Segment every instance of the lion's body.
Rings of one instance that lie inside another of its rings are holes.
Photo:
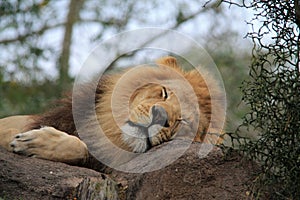
[[[99,123],[105,135],[112,143],[121,148],[128,151],[139,152],[144,152],[151,147],[172,139],[177,135],[177,130],[180,130],[183,135],[188,132],[193,132],[193,137],[196,141],[218,143],[218,137],[214,138],[206,134],[210,132],[220,133],[223,124],[224,116],[224,107],[222,104],[223,99],[219,89],[214,80],[209,78],[204,79],[203,76],[209,76],[206,74],[201,74],[196,70],[185,72],[180,69],[174,58],[168,57],[158,61],[159,67],[142,67],[127,69],[122,73],[111,75],[105,75],[100,81],[96,89],[89,85],[84,85],[76,92],[59,101],[57,106],[46,113],[38,116],[29,116],[30,120],[21,127],[11,127],[23,132],[38,129],[44,126],[53,127],[50,132],[54,130],[78,137],[85,133],[89,134],[98,131]],[[15,138],[11,145],[16,153],[20,142],[23,135]],[[95,107],[86,103],[90,97],[89,94],[94,94]],[[55,159],[45,156],[37,155],[32,152],[25,155],[34,155],[38,157],[66,162],[62,159]],[[0,119],[0,133],[3,138],[3,132],[9,128],[2,128]],[[81,149],[86,149],[85,145],[82,141]],[[159,127],[158,131],[152,134],[153,130]],[[125,133],[128,132],[133,132],[134,136]],[[27,149],[21,149],[21,152],[28,151],[28,146]],[[98,119],[94,119],[94,110]],[[153,77],[148,85],[149,77]],[[86,155],[84,151],[81,156]],[[147,133],[148,135],[142,136]]]

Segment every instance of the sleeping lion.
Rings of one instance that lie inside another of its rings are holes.
[[[224,118],[224,99],[219,88],[213,78],[204,73],[200,74],[197,70],[185,71],[179,66],[175,58],[171,57],[163,57],[156,62],[157,66],[143,66],[126,69],[120,73],[102,75],[95,89],[85,82],[76,92],[58,101],[56,106],[45,113],[40,115],[12,116],[0,120],[0,145],[8,150],[22,155],[29,156],[72,164],[82,164],[92,157],[89,151],[90,144],[86,144],[85,136],[89,134],[97,134],[102,131],[104,136],[92,140],[96,143],[103,139],[109,141],[110,145],[129,152],[142,153],[157,145],[176,139],[191,139],[197,142],[203,142],[216,144],[221,142],[221,136]],[[92,98],[93,106],[86,102]]]

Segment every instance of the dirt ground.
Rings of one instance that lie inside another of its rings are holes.
[[[28,158],[10,153],[3,149],[0,149],[0,199],[89,199],[126,199],[130,200],[135,199],[170,199],[179,200],[183,199],[194,200],[199,200],[203,199],[207,200],[218,199],[222,200],[243,199],[250,199],[249,189],[247,185],[255,178],[255,175],[258,171],[250,161],[242,161],[241,156],[234,154],[226,159],[219,148],[215,148],[205,157],[200,159],[196,152],[201,144],[197,143],[191,145],[189,149],[178,159],[170,165],[159,170],[143,173],[126,173],[113,170],[106,174],[99,173],[93,170],[34,158]],[[87,193],[83,195],[86,190],[82,190],[83,181],[93,179],[96,184],[91,190],[91,183],[85,188],[88,188]],[[101,187],[97,196],[92,196],[91,194]],[[151,162],[146,159],[145,162]]]

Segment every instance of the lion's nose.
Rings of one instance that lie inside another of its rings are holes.
[[[166,110],[161,106],[159,106],[155,105],[154,107],[153,105],[151,112],[152,110],[152,124],[160,124],[160,125],[165,127],[169,127],[168,116]]]

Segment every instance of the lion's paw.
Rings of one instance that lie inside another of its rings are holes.
[[[34,149],[41,145],[37,144],[39,143],[38,135],[39,135],[40,130],[34,130],[23,133],[20,133],[16,135],[12,142],[11,141],[10,145],[13,150],[13,152],[24,155],[29,156],[34,156]]]
[[[85,144],[76,137],[67,134],[52,127],[42,127],[44,128],[29,131],[24,133],[17,134],[14,139],[10,144],[10,145],[14,152],[19,154],[56,161],[59,161],[69,163],[73,163],[83,159],[86,159],[87,155],[87,148]]]

